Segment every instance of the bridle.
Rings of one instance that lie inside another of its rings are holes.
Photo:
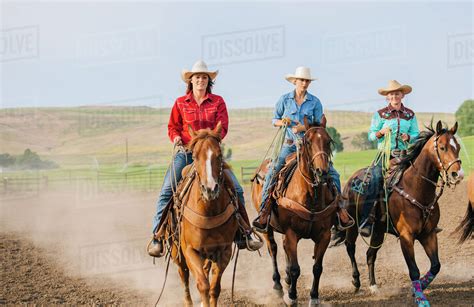
[[[441,158],[438,147],[438,140],[444,133],[436,136],[434,140],[434,147],[436,154],[437,161],[440,166],[441,167],[440,172],[443,182],[443,184],[447,184],[449,187],[452,183],[447,179],[449,178],[448,173],[450,167],[457,163],[461,164],[461,160],[458,158],[453,160],[448,163],[447,167],[445,167],[445,165],[441,160]]]
[[[311,151],[310,144],[307,139],[307,135],[310,131],[318,129],[326,129],[322,127],[312,127],[306,130],[302,138],[298,140],[298,144],[296,144],[297,152],[296,156],[297,160],[298,169],[303,178],[309,185],[313,187],[317,187],[322,181],[321,179],[322,175],[318,171],[314,169],[313,164],[314,159],[320,156],[326,156],[329,163],[331,160],[331,156],[326,152],[321,150],[315,153],[310,157],[309,152]],[[306,159],[306,163],[308,164],[310,170],[313,175],[313,178],[309,177],[301,170],[300,155],[299,150],[300,144],[305,150],[304,149]]]
[[[224,178],[223,174],[224,164],[224,160],[221,153],[217,158],[220,159],[219,172],[217,180],[217,189],[215,192],[215,198],[212,199],[214,199],[218,197]],[[194,168],[194,172],[197,177],[201,194],[203,196],[206,192],[207,194],[206,187],[202,185],[202,183],[200,175],[195,166]],[[199,141],[202,141],[206,138],[212,138],[216,140],[220,147],[220,141],[217,137],[211,136],[206,136],[206,137]],[[192,150],[192,153],[193,161],[197,161],[196,158],[194,150]]]

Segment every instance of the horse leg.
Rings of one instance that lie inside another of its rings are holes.
[[[375,264],[377,253],[380,248],[384,238],[385,232],[384,225],[379,222],[375,223],[370,243],[370,247],[367,251],[366,256],[369,274],[370,287],[369,288],[371,293],[374,294],[378,292],[378,288],[376,283],[375,274]]]
[[[351,261],[352,269],[352,279],[353,277],[352,283],[355,288],[355,292],[356,294],[359,290],[361,285],[360,280],[360,275],[355,257],[356,247],[356,241],[358,236],[358,232],[357,227],[351,227],[351,228],[347,230],[346,241],[345,239],[346,250],[349,257]]]
[[[317,244],[316,238],[312,238],[315,243],[314,250],[313,280],[312,287],[310,293],[310,297],[309,306],[315,306],[320,304],[319,295],[319,285],[320,279],[323,269],[323,258],[329,244],[330,240],[330,235],[331,237],[330,231],[326,231],[321,237],[319,242]]]
[[[197,287],[200,293],[201,297],[201,305],[205,307],[209,307],[209,294],[210,286],[204,270],[204,261],[197,252],[193,249],[189,247],[185,249],[184,253],[189,268],[195,279]]]
[[[402,251],[409,270],[410,278],[412,282],[412,290],[415,297],[415,303],[419,306],[429,305],[428,301],[424,295],[419,278],[420,278],[420,273],[415,260],[414,249],[414,240],[413,235],[405,232],[400,234],[400,242]]]
[[[420,279],[422,290],[426,289],[428,286],[434,279],[440,270],[441,266],[438,256],[438,251],[437,234],[433,231],[427,236],[420,239],[420,244],[421,243],[426,253],[430,260],[431,264],[430,270],[423,276]]]
[[[183,258],[178,264],[178,272],[185,289],[185,306],[192,306],[193,304],[192,299],[190,294],[189,283],[189,270],[186,263],[185,259]]]
[[[210,298],[210,306],[214,307],[217,306],[217,302],[221,291],[221,281],[222,275],[230,260],[232,252],[232,248],[230,247],[224,250],[220,257],[217,257],[217,261],[213,262],[211,267],[212,271],[212,279],[210,285],[210,292],[209,290]]]
[[[273,288],[274,290],[278,292],[278,294],[282,294],[282,286],[280,281],[281,277],[278,270],[277,257],[277,255],[278,247],[274,238],[274,234],[273,230],[270,226],[268,230],[268,231],[264,236],[267,243],[267,245],[268,251],[272,259],[273,271],[273,273],[272,278],[274,283]]]
[[[292,230],[288,230],[284,237],[283,243],[284,247],[287,257],[286,280],[291,282],[289,284],[288,294],[284,296],[284,300],[286,304],[291,306],[296,305],[297,301],[297,280],[300,275],[300,269],[297,258],[297,249],[298,239],[296,234]]]

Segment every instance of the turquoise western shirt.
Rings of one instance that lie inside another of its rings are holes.
[[[386,137],[377,138],[376,133],[386,127],[391,127],[391,149],[397,149],[406,150],[409,143],[413,142],[418,135],[419,131],[417,120],[415,114],[412,110],[407,108],[403,104],[398,112],[389,105],[386,107],[379,110],[373,115],[370,129],[368,135],[368,139],[371,141],[377,140],[378,144],[378,148],[381,148]],[[401,137],[402,134],[409,134],[409,139],[407,143],[404,142]]]

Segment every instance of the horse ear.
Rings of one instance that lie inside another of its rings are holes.
[[[304,122],[305,130],[308,130],[310,128],[309,125],[308,121],[306,116],[304,116],[303,120]]]
[[[454,125],[450,130],[451,134],[454,135],[456,134],[458,127],[458,122],[456,121]]]
[[[326,128],[327,119],[326,118],[325,114],[323,114],[321,120],[321,127]]]
[[[441,133],[443,126],[442,128],[442,123],[440,119],[437,123],[436,128],[436,133],[439,134]]]
[[[221,121],[219,121],[213,131],[218,134],[221,135],[222,127]]]
[[[191,125],[188,125],[188,131],[191,137],[193,138],[198,134],[192,129]]]

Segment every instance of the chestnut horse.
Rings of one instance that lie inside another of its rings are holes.
[[[192,139],[189,146],[193,153],[194,163],[191,167],[190,172],[194,172],[194,179],[189,188],[188,197],[181,205],[179,209],[182,213],[179,226],[179,244],[173,243],[171,255],[178,266],[178,271],[185,288],[185,305],[193,306],[189,288],[189,272],[192,273],[201,296],[202,306],[216,306],[221,289],[221,277],[231,258],[233,240],[238,229],[238,222],[235,215],[237,203],[232,181],[223,170],[228,167],[224,162],[220,145],[222,128],[220,121],[214,130],[203,129],[196,132],[188,127]]]
[[[459,243],[461,244],[468,239],[473,239],[474,221],[474,172],[472,172],[468,179],[467,185],[468,203],[466,212],[465,216],[458,227],[456,228],[455,233],[460,233]]]
[[[297,256],[297,246],[300,239],[312,239],[315,244],[314,249],[313,282],[311,291],[310,305],[315,305],[319,303],[319,282],[323,267],[323,257],[330,241],[330,228],[336,222],[337,200],[337,193],[328,173],[331,156],[331,148],[332,140],[324,126],[314,125],[309,125],[305,118],[306,131],[302,140],[301,149],[296,153],[297,165],[295,171],[282,195],[278,196],[276,200],[278,204],[276,210],[272,212],[272,221],[265,236],[269,253],[272,257],[274,289],[282,295],[282,287],[277,262],[277,245],[274,238],[274,231],[282,232],[283,236],[283,244],[287,261],[285,282],[289,287],[288,294],[284,296],[285,302],[290,305],[295,304],[297,299],[297,282],[300,272]],[[263,182],[254,179],[252,185],[252,201],[258,212],[261,201]],[[265,161],[259,169],[266,169],[268,161]]]
[[[388,196],[388,215],[384,221],[377,219],[374,226],[367,255],[371,293],[377,291],[374,269],[377,252],[382,245],[389,221],[394,227],[393,233],[399,236],[401,248],[408,267],[416,303],[423,305],[429,304],[423,292],[437,275],[441,267],[438,256],[438,247],[436,228],[440,217],[440,210],[437,202],[445,185],[455,185],[461,181],[463,177],[459,156],[460,146],[456,140],[455,135],[457,128],[457,123],[450,129],[445,129],[439,120],[435,130],[430,126],[427,131],[421,132],[409,150],[406,156],[395,166],[395,170],[404,171],[402,178],[393,188],[393,192]],[[364,177],[365,169],[358,171],[349,179],[344,188],[344,195],[349,197],[345,204],[351,215],[355,217],[357,206],[360,216],[365,199],[363,195],[352,189],[354,180]],[[359,273],[355,257],[356,241],[358,234],[357,225],[347,230],[345,245],[352,264],[353,274],[353,284],[358,292],[360,286]],[[414,244],[415,239],[420,242],[431,262],[430,270],[420,278],[420,273],[415,261]],[[441,174],[441,187],[437,182]]]

